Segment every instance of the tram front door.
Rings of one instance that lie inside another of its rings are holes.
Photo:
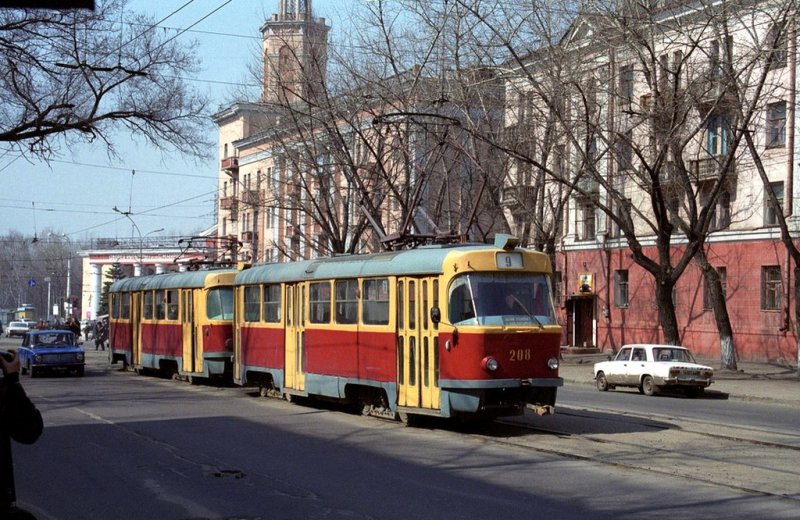
[[[430,319],[430,309],[437,304],[438,282],[432,278],[406,278],[398,279],[397,303],[398,315],[397,352],[398,406],[413,408],[438,409],[440,405],[440,390],[438,382],[439,363],[438,346],[438,332]]]

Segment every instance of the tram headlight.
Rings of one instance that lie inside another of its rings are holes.
[[[488,372],[492,372],[496,371],[499,367],[499,363],[495,358],[491,356],[486,356],[481,362],[481,367]]]
[[[548,359],[547,364],[548,368],[552,370],[557,370],[559,367],[559,362],[558,358],[554,357],[552,357]]]

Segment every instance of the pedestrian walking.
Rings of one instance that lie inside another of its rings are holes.
[[[107,323],[103,320],[98,320],[95,327],[95,350],[105,350],[105,343],[107,339],[108,332],[108,328]]]
[[[36,519],[31,513],[16,507],[16,495],[11,445],[11,439],[24,444],[33,444],[40,436],[43,429],[42,415],[27,396],[19,380],[20,362],[15,352],[0,353],[0,365],[3,377],[0,381],[0,519]]]
[[[81,328],[79,323],[74,317],[70,317],[67,322],[67,329],[74,333],[76,342],[80,338],[81,334]]]

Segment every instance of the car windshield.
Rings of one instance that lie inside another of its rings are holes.
[[[695,363],[695,360],[689,351],[683,348],[664,347],[653,348],[654,359],[659,362],[684,362]]]
[[[74,345],[74,338],[72,333],[68,332],[61,332],[57,333],[53,333],[37,334],[32,337],[32,344],[36,347],[56,347],[61,346]]]
[[[529,325],[542,326],[556,323],[549,277],[542,274],[520,273],[504,273],[479,273],[462,275],[454,279],[449,288],[448,313],[450,323],[457,325]]]

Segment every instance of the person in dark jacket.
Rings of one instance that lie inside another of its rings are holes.
[[[43,430],[43,422],[41,414],[27,396],[19,380],[20,363],[16,353],[0,352],[0,366],[4,375],[0,381],[0,519],[33,519],[33,515],[16,507],[16,499],[11,444],[11,439],[24,444],[32,444],[39,438]]]

